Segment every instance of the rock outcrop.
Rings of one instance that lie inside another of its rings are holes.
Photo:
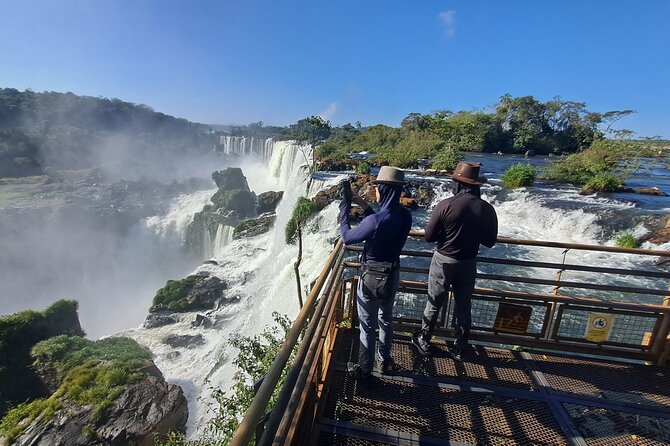
[[[258,206],[256,210],[258,214],[262,214],[266,213],[275,212],[277,206],[283,197],[283,191],[266,191],[268,192],[261,193],[258,197]]]
[[[82,405],[64,400],[61,407],[52,415],[44,413],[31,422],[11,444],[17,446],[61,446],[112,445],[147,446],[155,444],[156,436],[163,439],[169,430],[183,430],[188,417],[187,401],[180,386],[167,384],[161,373],[151,361],[139,371],[145,375],[137,382],[130,385],[118,396],[113,404],[101,416],[92,405]]]
[[[161,313],[161,318],[149,316],[145,322],[151,324],[157,322],[156,319],[160,322],[167,322],[166,318],[169,312],[183,312],[214,308],[217,302],[222,299],[225,300],[224,291],[228,288],[228,284],[224,281],[214,276],[209,276],[204,272],[200,275],[191,275],[181,280],[168,280],[165,286],[159,290],[154,298],[150,313]]]

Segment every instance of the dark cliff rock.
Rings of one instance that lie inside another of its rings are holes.
[[[277,216],[273,213],[266,213],[254,219],[245,220],[235,227],[233,235],[234,239],[237,239],[245,237],[253,237],[268,232],[274,225]]]
[[[78,304],[74,301],[60,300],[42,312],[26,311],[0,318],[0,418],[9,408],[25,401],[49,395],[49,391],[31,365],[32,361],[30,352],[34,345],[43,340],[60,335],[83,335],[77,313]]]
[[[170,311],[171,312],[179,312],[194,311],[202,309],[210,309],[215,307],[217,301],[224,298],[223,291],[228,288],[228,284],[224,281],[215,276],[207,277],[196,275],[191,275],[181,280],[168,280],[165,286],[159,290],[154,298],[152,307],[150,309],[151,313]]]
[[[250,191],[246,178],[240,168],[228,168],[221,171],[216,171],[212,174],[212,178],[220,190],[232,190],[239,189],[247,191]]]
[[[170,430],[183,430],[188,417],[187,401],[180,386],[168,384],[153,363],[149,362],[139,371],[144,374],[140,380],[126,387],[111,406],[100,415],[94,406],[89,404],[81,404],[67,400],[61,401],[61,407],[51,415],[44,413],[33,420],[11,444],[18,446],[81,446],[94,444],[99,445],[154,445],[156,436],[163,439]]]
[[[275,211],[278,204],[283,197],[283,191],[267,191],[258,195],[258,202],[257,213],[262,214]]]

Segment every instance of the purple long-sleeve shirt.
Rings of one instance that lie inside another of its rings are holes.
[[[340,231],[342,239],[345,244],[351,244],[365,241],[364,252],[364,260],[370,260],[394,262],[399,260],[400,253],[405,243],[412,224],[412,218],[411,213],[400,205],[399,200],[401,191],[399,187],[391,187],[383,184],[379,184],[381,210],[375,213],[369,206],[364,210],[365,217],[360,224],[351,229],[349,218],[350,203],[344,202],[340,203]]]

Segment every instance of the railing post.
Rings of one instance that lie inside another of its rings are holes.
[[[670,365],[667,360],[670,356],[670,339],[669,335],[670,331],[670,313],[665,313],[658,332],[658,337],[655,341],[652,350],[653,353],[658,354],[656,361],[656,365],[661,366],[665,366]],[[663,300],[662,305],[667,307],[670,306],[670,296],[666,296]],[[670,291],[670,286],[668,288]]]

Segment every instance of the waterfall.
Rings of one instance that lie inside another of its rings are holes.
[[[228,245],[233,241],[233,233],[235,228],[232,226],[219,224],[217,230],[214,242],[212,249],[212,253],[211,257],[216,257],[225,255],[224,248]]]
[[[241,157],[248,157],[252,156],[260,158],[263,162],[267,162],[272,157],[273,149],[275,142],[273,138],[244,137],[230,136],[221,136],[219,141],[220,151],[228,155],[235,155]]]

